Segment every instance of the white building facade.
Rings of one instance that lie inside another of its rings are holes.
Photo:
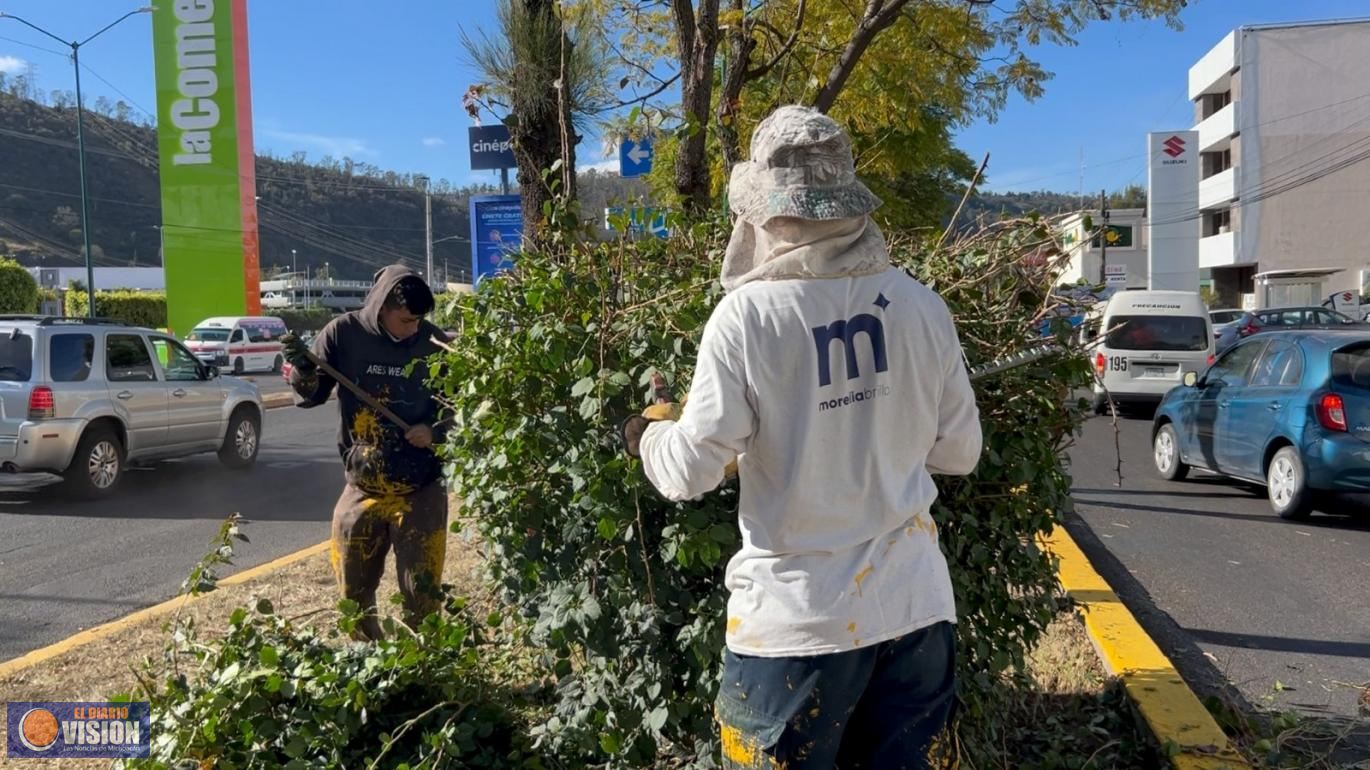
[[[1198,211],[1201,225],[1198,257],[1222,306],[1259,305],[1258,286],[1275,276],[1310,270],[1324,273],[1323,295],[1345,290],[1361,290],[1361,271],[1370,265],[1370,19],[1242,27],[1234,30],[1189,70],[1188,93],[1194,105],[1200,167]]]
[[[1082,211],[1062,216],[1057,225],[1063,247],[1069,258],[1059,279],[1059,283],[1072,284],[1082,282],[1111,286],[1120,290],[1148,288],[1148,249],[1145,210],[1141,208],[1110,209],[1106,230],[1101,211]]]

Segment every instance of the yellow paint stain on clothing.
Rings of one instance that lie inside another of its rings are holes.
[[[854,622],[848,623],[847,629],[849,633],[855,633],[858,625]]]
[[[720,727],[722,754],[727,761],[742,767],[760,767],[757,763],[760,754],[758,746],[737,728],[722,723]]]
[[[440,583],[445,560],[446,546],[446,531],[438,530],[428,534],[423,544],[423,553],[424,567],[433,578],[435,583]]]
[[[858,595],[862,595],[862,585],[863,583],[875,569],[873,565],[869,565],[859,572],[854,578],[858,591]]]
[[[859,647],[860,645],[861,640],[858,638],[853,640],[853,644],[854,648]]]
[[[726,629],[728,634],[734,634],[738,631],[742,624],[742,619],[738,617],[728,617]]]
[[[906,528],[905,532],[907,536],[911,536],[915,533],[913,532],[915,531],[913,527],[910,527]]]

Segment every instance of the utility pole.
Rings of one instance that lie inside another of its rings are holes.
[[[1101,250],[1101,279],[1106,289],[1108,284],[1107,263],[1107,250],[1109,227],[1109,212],[1107,199],[1105,190],[1101,190],[1100,197],[1100,203],[1101,217],[1103,224],[1099,234]]]
[[[298,292],[298,286],[299,278],[297,270],[297,250],[292,247],[291,252],[292,259],[291,276],[288,284],[290,287],[290,303],[292,307],[297,306],[296,303]]]
[[[415,178],[422,187],[425,195],[425,265],[424,280],[432,287],[434,280],[433,242],[432,229],[431,200],[431,189],[429,177],[421,175]]]

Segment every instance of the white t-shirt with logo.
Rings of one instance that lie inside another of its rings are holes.
[[[739,459],[741,548],[726,566],[728,647],[737,654],[771,657],[828,654],[881,643],[941,621],[956,621],[948,566],[937,545],[937,529],[928,513],[938,491],[930,474],[964,475],[974,470],[982,445],[979,417],[953,320],[939,296],[900,270],[893,268],[872,276],[750,282],[724,297],[706,325],[688,401],[678,422],[654,422],[644,434],[640,447],[647,477],[662,494],[673,500],[695,499],[720,485],[727,463]]]

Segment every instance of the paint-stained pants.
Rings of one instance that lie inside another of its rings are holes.
[[[440,483],[434,483],[409,495],[371,496],[350,484],[346,485],[335,507],[332,523],[332,562],[342,595],[359,603],[367,613],[354,634],[359,638],[378,640],[383,635],[376,614],[376,592],[382,576],[387,553],[393,545],[399,587],[402,596],[406,623],[414,628],[425,617],[439,608],[441,599],[439,591],[446,548],[447,494]]]
[[[724,673],[716,708],[721,736],[724,769],[732,770],[759,768],[794,770],[922,770],[947,766],[945,760],[934,756],[933,746],[950,718],[955,698],[954,625],[943,622],[878,645],[840,653],[806,657],[764,658],[725,653]]]

